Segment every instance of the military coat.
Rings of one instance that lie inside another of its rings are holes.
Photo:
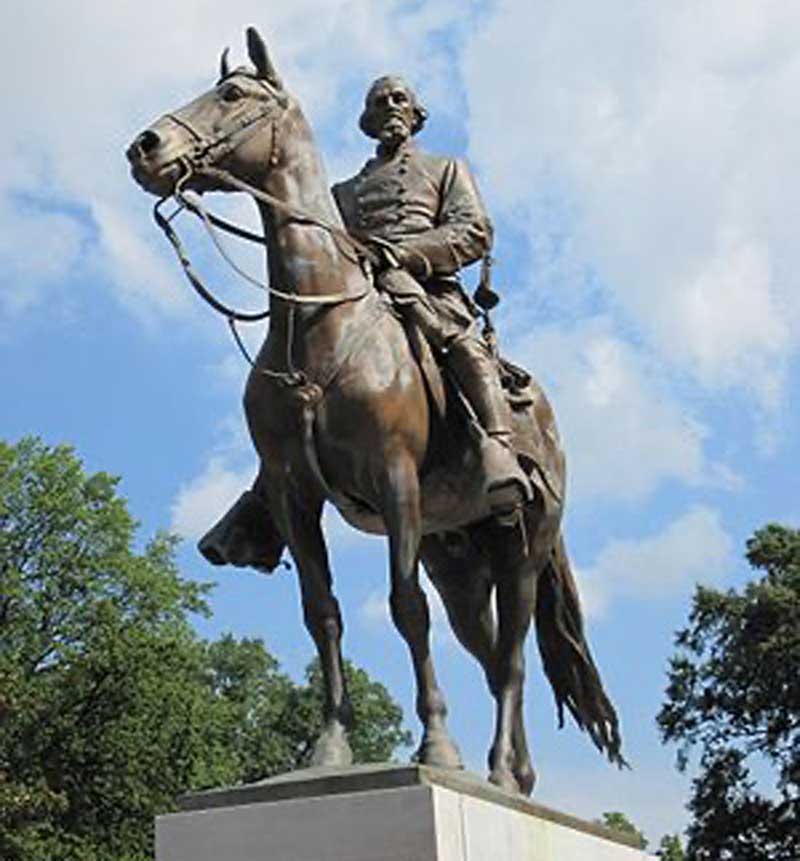
[[[332,190],[346,227],[359,238],[377,237],[386,240],[413,254],[423,255],[428,265],[424,286],[440,312],[451,318],[456,317],[462,326],[472,323],[475,316],[459,286],[457,274],[460,269],[488,254],[492,241],[492,226],[470,171],[462,160],[435,156],[422,151],[411,141],[407,141],[389,158],[376,157],[369,160],[358,174],[334,186]]]
[[[332,188],[346,227],[360,236],[373,235],[399,244],[406,250],[423,254],[430,264],[432,277],[454,275],[462,267],[482,257],[491,247],[492,227],[471,174],[464,161],[425,154],[409,140],[390,158],[375,157],[369,160],[358,174]]]

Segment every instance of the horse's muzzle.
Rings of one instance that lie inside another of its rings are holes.
[[[126,151],[126,156],[131,166],[132,177],[144,190],[162,197],[172,194],[178,181],[187,169],[181,157],[186,148],[182,141],[172,140],[169,134],[163,134],[156,128],[150,127],[136,137]]]
[[[158,132],[152,129],[147,129],[136,138],[126,152],[128,159],[133,163],[151,155],[161,146],[162,140]]]

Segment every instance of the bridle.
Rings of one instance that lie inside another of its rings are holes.
[[[342,242],[354,252],[353,262],[359,263],[367,276],[370,265],[379,263],[379,255],[340,227],[295,207],[215,166],[219,159],[232,152],[266,120],[272,118],[271,131],[273,137],[270,159],[274,165],[278,146],[278,126],[288,106],[288,100],[284,94],[274,89],[265,79],[254,77],[272,98],[265,107],[248,112],[217,138],[210,139],[199,131],[187,120],[173,113],[165,114],[168,119],[188,132],[193,140],[193,148],[178,160],[182,172],[171,194],[161,198],[153,207],[154,220],[172,246],[187,278],[194,289],[212,308],[226,318],[237,345],[251,367],[295,386],[305,380],[304,375],[293,368],[292,353],[295,307],[305,305],[328,306],[361,300],[372,291],[369,283],[358,293],[342,292],[317,296],[308,296],[285,291],[254,278],[239,267],[226,252],[215,232],[215,228],[260,245],[266,245],[266,238],[229,222],[209,212],[202,203],[199,195],[187,196],[185,187],[193,176],[209,179],[249,194],[286,215],[293,222],[323,229],[330,234],[340,251]],[[205,284],[194,268],[172,223],[176,216],[185,210],[198,217],[224,260],[241,277],[280,300],[289,303],[289,335],[287,339],[287,360],[288,374],[256,366],[244,345],[236,327],[236,322],[251,323],[262,321],[270,316],[270,310],[247,312],[235,309],[219,300]],[[168,217],[160,211],[172,198],[177,204],[177,209]],[[277,103],[281,113],[275,117]]]

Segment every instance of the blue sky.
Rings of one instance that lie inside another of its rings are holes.
[[[617,2],[384,2],[330,0],[201,2],[4,4],[0,32],[6,71],[1,83],[6,119],[0,143],[0,374],[4,439],[30,433],[74,444],[90,469],[117,473],[145,536],[166,525],[187,537],[180,561],[186,576],[218,580],[212,621],[198,624],[202,633],[261,636],[290,672],[299,674],[313,651],[301,624],[294,575],[212,571],[193,551],[194,540],[251,478],[256,465],[244,434],[239,403],[246,370],[222,323],[194,299],[149,217],[150,200],[130,181],[122,152],[132,137],[154,118],[211,85],[223,46],[244,57],[243,28],[259,26],[289,87],[298,95],[318,134],[332,181],[356,171],[371,149],[355,126],[365,87],[377,75],[396,70],[416,84],[432,115],[420,145],[469,158],[497,227],[497,286],[506,297],[497,317],[504,350],[540,376],[556,408],[569,459],[568,547],[580,577],[595,654],[619,710],[633,772],[617,773],[572,728],[556,733],[552,702],[532,643],[529,651],[528,724],[540,777],[538,800],[589,817],[621,808],[654,839],[683,826],[688,781],[673,771],[673,751],[661,747],[654,727],[674,631],[683,623],[695,582],[725,587],[744,583],[743,544],[753,529],[771,519],[797,525],[800,513],[795,429],[800,398],[796,155],[800,142],[800,12],[790,2]],[[347,654],[388,685],[415,728],[409,659],[385,612],[386,568],[383,542],[354,534],[331,513],[328,520],[338,594],[345,608]],[[460,653],[437,610],[435,640],[440,674],[453,711],[452,726],[470,767],[482,772],[493,713],[477,669]],[[232,298],[256,305],[262,298],[233,283],[195,236],[194,252]],[[225,200],[216,205],[246,221],[253,217],[248,203]],[[260,259],[245,251],[244,261],[257,272]]]

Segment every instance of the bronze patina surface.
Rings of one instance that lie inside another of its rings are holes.
[[[354,526],[389,537],[391,616],[409,648],[417,686],[417,711],[424,731],[416,759],[423,765],[460,769],[461,757],[447,730],[445,701],[436,679],[429,643],[429,612],[418,578],[420,559],[442,598],[456,637],[483,667],[496,707],[496,730],[489,754],[490,780],[504,789],[530,794],[535,778],[523,725],[524,643],[532,620],[560,713],[565,706],[611,761],[622,764],[617,716],[603,688],[584,635],[580,603],[561,535],[565,465],[552,411],[542,389],[522,371],[500,361],[479,330],[479,313],[458,282],[458,270],[489,252],[493,231],[466,163],[425,154],[411,141],[427,116],[411,88],[396,76],[378,79],[368,93],[360,127],[379,142],[375,155],[357,176],[330,189],[309,125],[272,64],[260,35],[252,28],[247,33],[251,67],[229,68],[225,54],[216,86],[187,105],[164,116],[137,137],[127,152],[134,178],[150,193],[182,199],[185,191],[250,191],[261,213],[271,289],[269,331],[245,386],[245,412],[261,468],[254,486],[205,539],[201,549],[213,561],[273,569],[285,544],[296,562],[306,624],[319,652],[326,694],[323,730],[314,751],[314,766],[343,766],[352,761],[346,733],[351,714],[340,649],[342,626],[320,520],[323,504],[330,500]],[[484,284],[484,299],[495,298]]]

